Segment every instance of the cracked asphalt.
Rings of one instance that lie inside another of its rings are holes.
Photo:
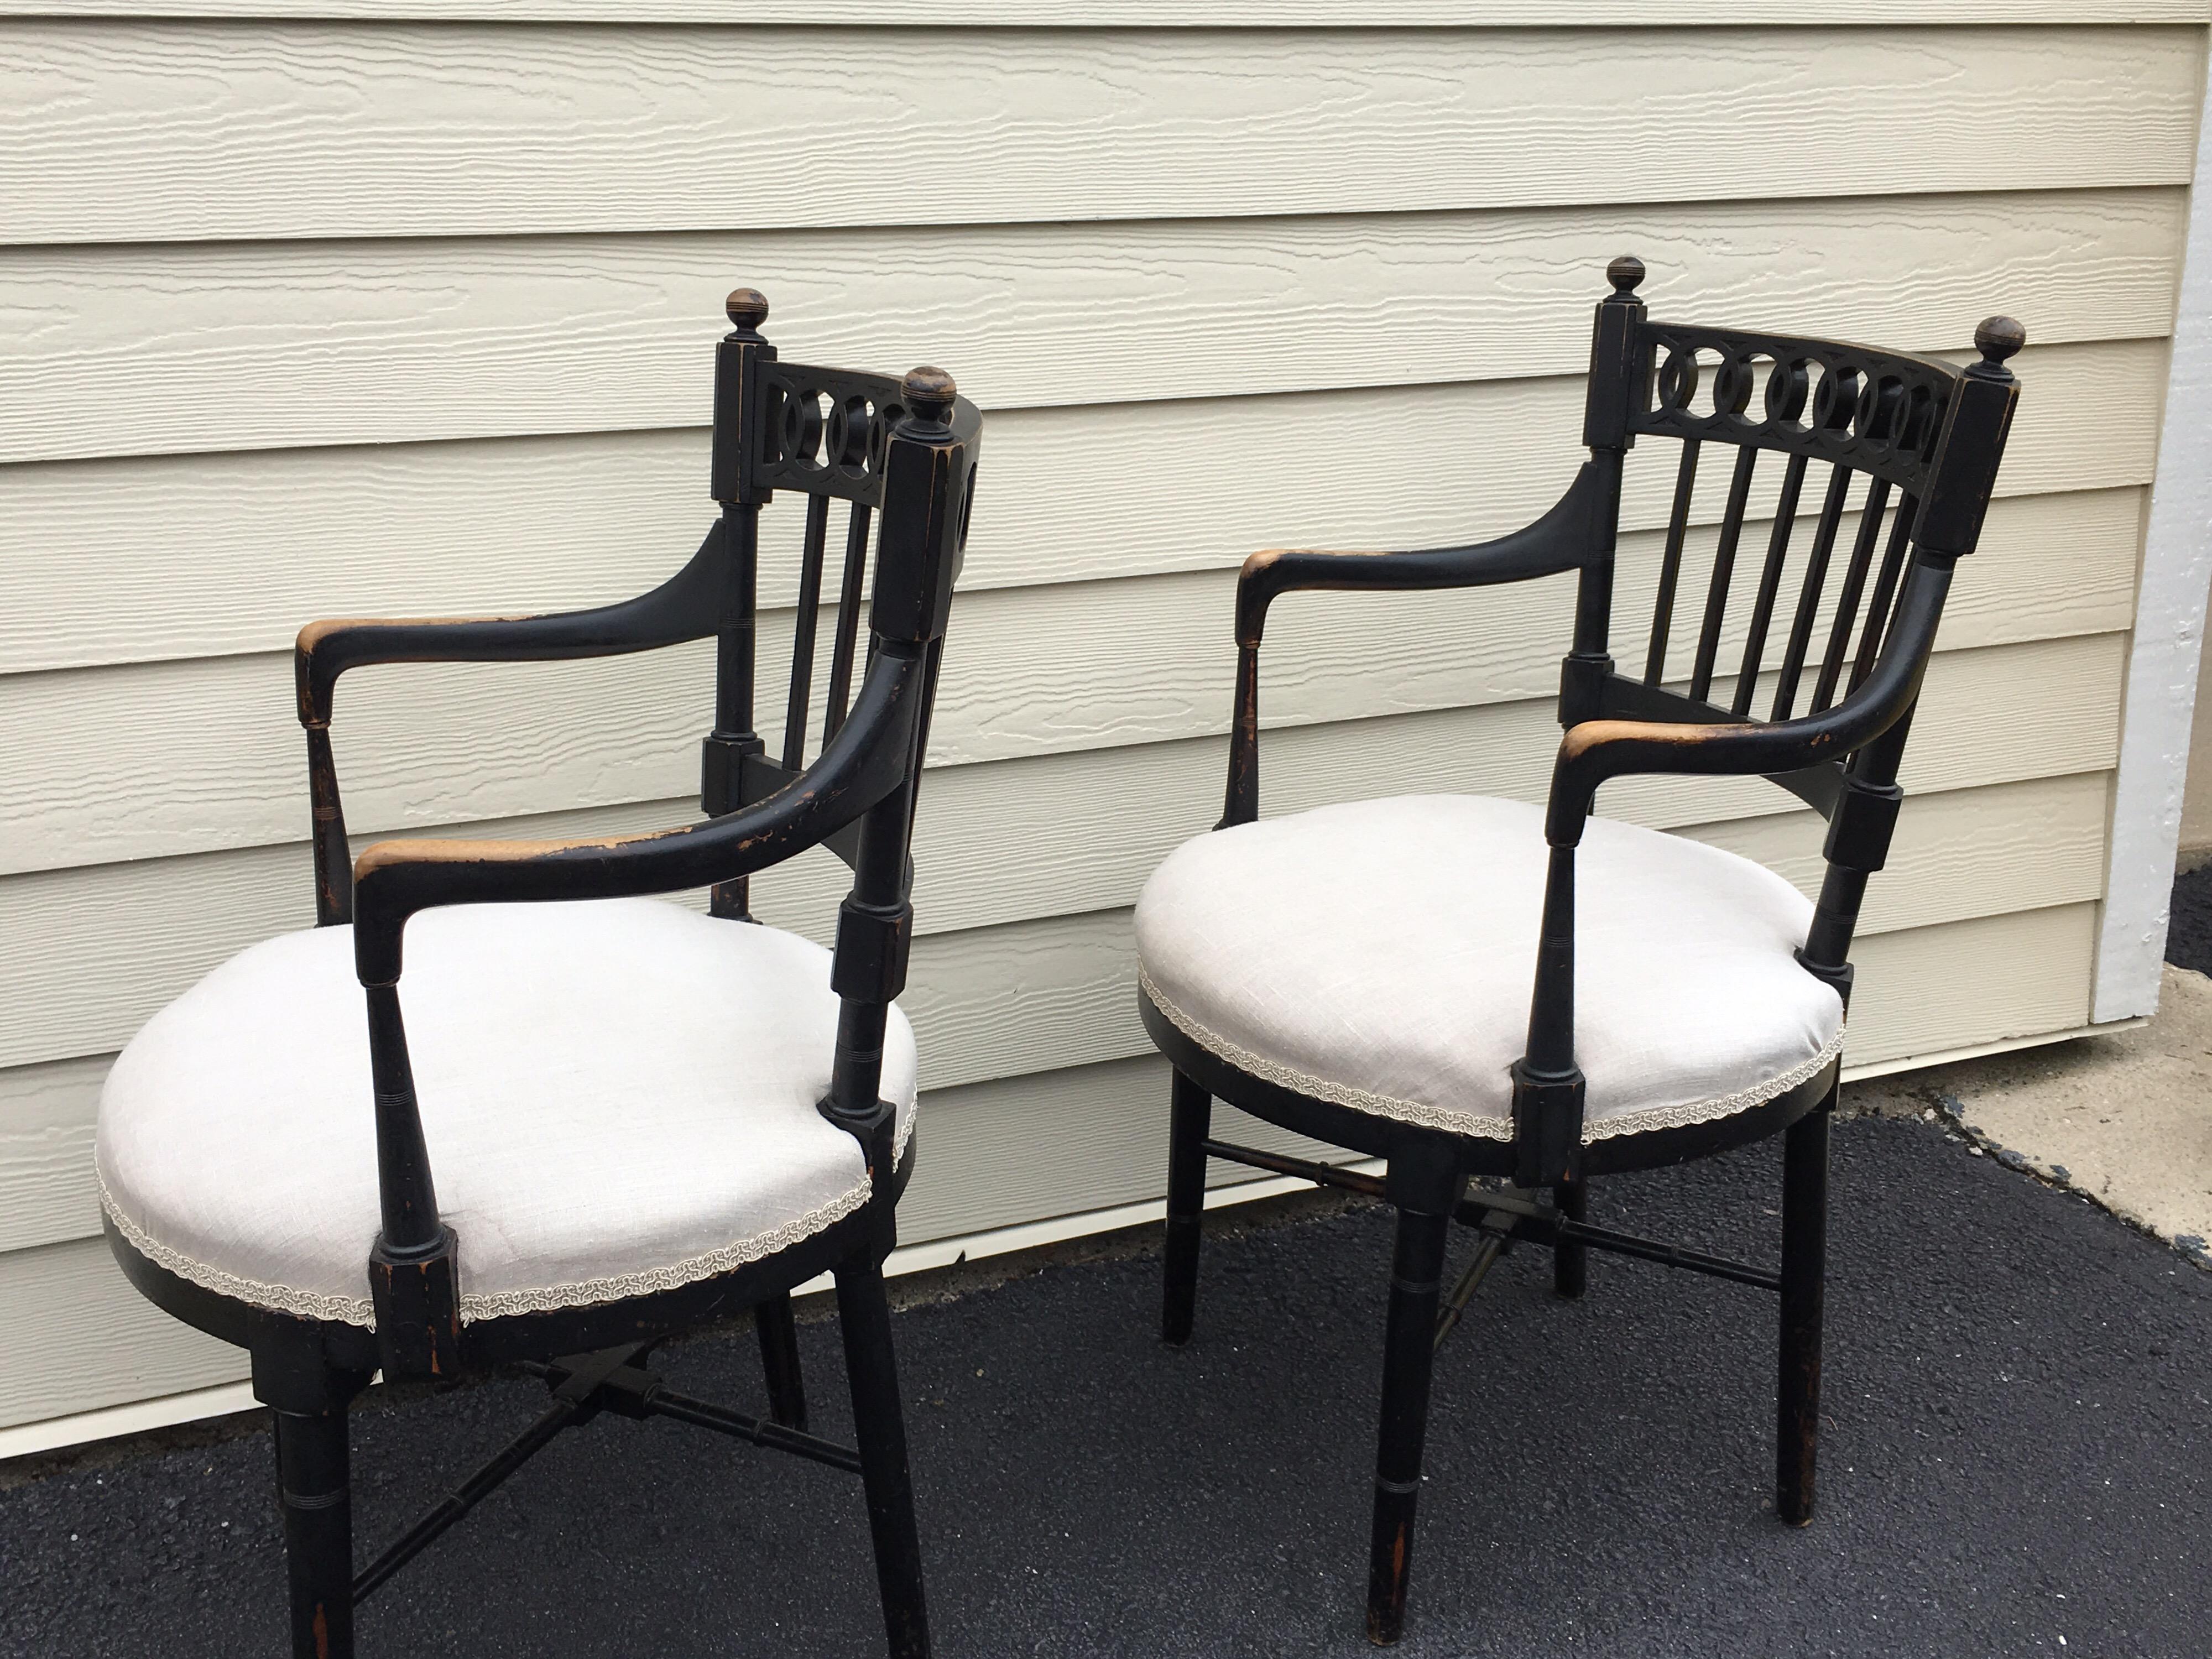
[[[2191,1659],[2212,1650],[2211,1276],[2070,1194],[2036,1183],[1925,1123],[1863,1117],[1838,1123],[1820,1514],[1803,1532],[1780,1527],[1769,1511],[1773,1305],[1761,1291],[1598,1256],[1584,1303],[1553,1300],[1540,1251],[1516,1251],[1495,1273],[1438,1366],[1408,1656],[2131,1655]],[[1388,1224],[1370,1207],[1306,1216],[1267,1227],[1224,1222],[1208,1243],[1196,1340],[1174,1353],[1155,1340],[1157,1261],[1144,1256],[1080,1261],[900,1313],[896,1323],[940,1655],[1304,1656],[1357,1654]],[[605,1418],[556,1444],[362,1610],[364,1655],[864,1655],[881,1652],[857,1486],[838,1474],[684,1429]],[[281,1652],[282,1572],[266,1439],[256,1436],[74,1468],[0,1492],[0,1653],[234,1656]],[[501,1382],[362,1408],[355,1420],[361,1547],[365,1553],[529,1419],[540,1385]],[[1686,1168],[1601,1183],[1594,1218],[1764,1260],[1776,1229],[1779,1153],[1772,1145]],[[758,1408],[757,1354],[743,1330],[667,1350],[674,1385]],[[845,1433],[834,1325],[802,1328],[818,1428]]]

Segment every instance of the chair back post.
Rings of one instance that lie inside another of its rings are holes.
[[[830,1089],[818,1107],[825,1119],[855,1136],[866,1157],[883,1231],[877,1243],[887,1252],[891,1242],[891,1174],[896,1167],[894,1109],[880,1097],[883,1046],[890,1005],[903,988],[912,933],[910,844],[927,722],[953,586],[960,564],[980,434],[980,417],[942,370],[922,367],[902,381],[902,413],[888,434],[883,458],[883,500],[870,629],[875,654],[914,659],[924,665],[910,713],[905,781],[863,817],[851,890],[840,906],[830,984],[842,1000]]]
[[[716,346],[710,494],[721,504],[726,568],[717,630],[714,728],[702,741],[702,808],[709,817],[726,814],[742,805],[742,777],[746,757],[763,753],[763,743],[755,729],[756,651],[759,512],[773,492],[757,483],[755,464],[762,440],[761,365],[775,359],[776,350],[758,331],[769,313],[768,301],[757,290],[743,287],[728,295],[725,309],[733,328]],[[749,882],[742,878],[714,886],[710,902],[713,915],[749,921]]]
[[[1595,307],[1583,437],[1602,491],[1590,513],[1591,540],[1579,576],[1572,647],[1562,666],[1558,717],[1565,728],[1601,717],[1614,665],[1609,652],[1609,628],[1625,452],[1634,443],[1629,419],[1638,393],[1638,331],[1647,309],[1635,291],[1647,273],[1641,259],[1624,255],[1611,261],[1606,273],[1613,290]],[[1511,1069],[1516,1183],[1537,1188],[1575,1181],[1580,1173],[1584,1079],[1574,1060],[1575,848],[1557,844],[1550,850],[1527,1048]]]
[[[1914,716],[1917,694],[1956,561],[1975,550],[2017,404],[2019,385],[2006,363],[2025,344],[2025,329],[2010,317],[1985,319],[1974,335],[1982,359],[1963,373],[1946,412],[1925,493],[1912,525],[1913,555],[1894,617],[1881,641],[1881,655],[1911,654],[1913,694],[1899,718],[1850,757],[1832,811],[1823,854],[1827,867],[1806,944],[1797,953],[1799,963],[1849,1000],[1853,981],[1849,954],[1869,876],[1884,867],[1904,795],[1896,781]]]
[[[1646,275],[1643,262],[1631,255],[1612,260],[1606,274],[1614,290],[1595,307],[1583,437],[1601,489],[1591,508],[1592,542],[1579,573],[1572,648],[1563,664],[1558,715],[1564,727],[1601,716],[1605,689],[1613,672],[1609,635],[1621,483],[1626,450],[1634,443],[1628,422],[1637,372],[1638,326],[1645,316],[1645,306],[1634,291]]]
[[[1800,675],[1810,669],[1813,627],[1854,471],[1872,475],[1805,718],[1819,721],[1843,698],[1876,697],[1881,724],[1849,755],[1776,780],[1828,816],[1824,884],[1799,962],[1849,1000],[1849,951],[1868,878],[1884,866],[1902,801],[1897,773],[1955,563],[1977,544],[2019,392],[2006,362],[2025,344],[2025,330],[2009,318],[1990,318],[1975,331],[1981,360],[1968,368],[1835,343],[1647,323],[1634,293],[1643,266],[1624,258],[1607,269],[1616,292],[1598,306],[1584,437],[1606,477],[1615,530],[1621,458],[1638,431],[1677,437],[1684,443],[1647,663],[1640,684],[1614,677],[1605,653],[1604,610],[1611,599],[1612,534],[1583,568],[1573,650],[1562,673],[1562,723],[1593,718],[1738,722],[1749,717],[1768,629],[1775,618],[1800,487],[1813,463],[1832,467],[1796,612],[1789,627],[1771,719],[1790,719]],[[1516,1180],[1534,1187],[1575,1178],[1580,1151],[1584,1083],[1573,1059],[1574,848],[1563,830],[1551,851],[1526,1053],[1513,1068]],[[1701,442],[1733,447],[1736,454],[1687,696],[1664,689],[1666,645]],[[1712,692],[1737,540],[1745,525],[1756,459],[1769,448],[1789,457],[1730,708],[1721,709]],[[1721,356],[1710,416],[1693,408],[1700,349]],[[1763,418],[1750,411],[1756,363],[1771,359]],[[1818,398],[1808,398],[1811,367],[1822,370]]]

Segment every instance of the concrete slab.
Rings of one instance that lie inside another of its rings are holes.
[[[1845,1110],[1943,1120],[1981,1151],[2084,1194],[2124,1219],[2157,1234],[2211,1268],[2212,1210],[2212,978],[2169,963],[2164,971],[2160,1012],[2148,1024],[2132,1030],[1877,1079],[1845,1089]]]

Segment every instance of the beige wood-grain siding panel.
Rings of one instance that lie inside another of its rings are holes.
[[[1164,1060],[1146,1056],[945,1090],[924,1098],[920,1159],[900,1210],[900,1243],[912,1244],[1160,1198],[1164,1193],[1169,1074]],[[1330,1162],[1347,1162],[1347,1154],[1218,1104],[1214,1133],[1224,1139]],[[1257,1178],[1253,1171],[1215,1162],[1207,1168],[1208,1185],[1218,1188]]]
[[[1187,28],[1397,26],[1474,27],[1729,24],[1923,24],[1930,15],[1924,0],[1491,0],[1476,9],[1455,0],[1242,0],[1196,11],[1179,0],[939,0],[928,15],[934,26],[1138,26]],[[143,18],[346,19],[554,22],[884,25],[898,21],[872,0],[0,0],[0,16]],[[2203,22],[2212,15],[2205,0],[1948,0],[1941,14],[1947,24]]]
[[[1907,796],[1885,870],[1870,881],[1859,923],[1859,937],[2102,897],[2111,773],[2100,771],[2023,781],[1978,788]],[[1816,897],[1827,866],[1821,855],[1827,824],[1817,813],[1803,811],[1731,823],[1690,826],[1680,833],[1753,860],[1787,877],[1809,898]]]
[[[99,1206],[93,1172],[93,1134],[99,1090],[111,1058],[100,1055],[0,1071],[0,1253],[89,1236],[99,1230]]]
[[[45,242],[663,230],[778,226],[1221,216],[1559,203],[2180,183],[2190,176],[2203,47],[2201,30],[2099,27],[1462,32],[829,31],[267,23],[248,30],[182,21],[97,25],[23,20],[0,33],[0,239]]]
[[[300,624],[315,616],[496,613],[600,603],[641,592],[677,568],[710,522],[703,430],[26,464],[7,473],[9,510],[0,520],[0,672],[288,648]],[[1577,463],[1583,396],[1580,377],[994,412],[986,431],[990,465],[962,575],[963,591],[1220,568],[1264,545],[1416,547],[1475,541],[1519,528],[1553,504]],[[1999,483],[2006,496],[2142,483],[2151,476],[2166,342],[2160,339],[2031,348],[2014,362],[2027,389]],[[1628,467],[1621,522],[1631,531],[1664,524],[1674,481],[1665,443],[1642,448]],[[772,553],[763,571],[763,603],[788,604],[796,594],[796,560]],[[1770,513],[1780,469],[1770,463],[1758,477],[1753,510]],[[767,515],[772,550],[793,516],[787,507]],[[1332,456],[1329,487],[1314,487],[1313,456]],[[1161,465],[1160,456],[1210,457],[1216,465]],[[1421,433],[1453,434],[1445,450],[1407,439]],[[1696,500],[1700,522],[1717,514],[1715,490]]]
[[[228,956],[261,937],[313,922],[307,847],[299,845],[17,876],[0,880],[0,933],[17,945],[0,963],[0,1064],[21,1064],[112,1050],[161,1005]],[[1195,742],[942,773],[924,788],[916,908],[924,937],[1129,903],[1158,859],[1218,817],[1222,753],[1218,742]],[[2027,778],[2099,771],[2113,764],[2121,635],[2097,636],[1940,655],[1933,664],[1904,779],[1908,791],[1950,792]],[[1277,732],[1262,747],[1267,810],[1279,813],[1333,799],[1457,788],[1541,799],[1556,740],[1548,703],[1531,703]],[[1760,781],[1638,780],[1607,787],[1607,812],[1658,825],[1717,824],[1725,818],[1788,811],[1790,799]],[[779,924],[821,938],[845,880],[828,859],[764,880],[762,914]],[[581,816],[528,830],[604,830]],[[1999,706],[2013,716],[1994,731],[1972,712]]]
[[[0,776],[0,870],[15,871],[170,855],[287,840],[301,833],[301,741],[294,719],[289,658],[271,654],[0,677],[0,727],[20,734],[15,769]],[[368,831],[676,797],[697,778],[696,738],[708,707],[711,646],[703,642],[644,656],[591,663],[380,667],[349,676],[337,704],[337,746],[351,828]],[[1201,735],[1225,726],[1235,658],[1228,638],[1235,573],[1225,569],[1048,587],[990,590],[961,598],[932,732],[932,760],[955,765]],[[1275,607],[1263,660],[1262,720],[1273,727],[1550,696],[1571,629],[1571,586],[1553,580],[1441,595],[1293,595]],[[2003,501],[1949,609],[1943,639],[1952,650],[2124,628],[2130,623],[2139,506],[2131,492]],[[1647,613],[1661,538],[1646,532],[1623,540],[1620,614]],[[764,619],[763,661],[787,658],[788,612]],[[1750,606],[1737,605],[1723,643],[1737,639]],[[1745,560],[1738,581],[1755,585],[1759,562]],[[1624,623],[1623,661],[1641,649]],[[774,744],[781,712],[762,724]]]
[[[2185,197],[2172,188],[2054,193],[1831,199],[1545,210],[740,234],[21,249],[0,253],[0,280],[16,318],[0,389],[0,460],[693,426],[706,419],[724,295],[740,282],[763,289],[775,307],[769,332],[790,357],[900,372],[921,361],[942,364],[988,410],[1571,373],[1587,365],[1589,317],[1609,256],[1633,248],[1650,266],[1646,297],[1661,315],[1817,331],[1913,350],[1966,348],[1976,320],[2002,305],[2045,343],[2164,335],[2171,325]],[[1263,440],[1255,433],[1210,447],[1222,465]]]
[[[2087,1024],[2098,905],[2086,902],[1874,936],[1853,951],[1856,968],[1846,1064],[1873,1064],[2075,1029]]]
[[[4,1355],[0,1355],[0,1427],[242,1380],[249,1371],[246,1353],[183,1325],[137,1294],[116,1267],[104,1240],[97,1237],[0,1255],[0,1330],[8,1334]]]

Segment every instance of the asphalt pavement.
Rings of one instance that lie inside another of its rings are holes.
[[[2080,1199],[1971,1152],[1937,1125],[1868,1118],[1838,1124],[1820,1514],[1798,1532],[1770,1512],[1774,1308],[1765,1292],[1598,1256],[1583,1303],[1555,1301],[1540,1251],[1510,1255],[1440,1359],[1415,1569],[1408,1656],[2119,1655],[2193,1656],[2212,1651],[2211,1274]],[[1230,1233],[1208,1246],[1196,1340],[1179,1353],[1156,1341],[1157,1261],[1143,1255],[1062,1265],[896,1317],[939,1655],[1296,1656],[1358,1654],[1388,1220],[1365,1206]],[[866,1655],[881,1652],[857,1482],[681,1425],[605,1418],[559,1443],[362,1609],[363,1655]],[[71,1468],[0,1492],[0,1654],[197,1657],[279,1653],[283,1573],[266,1438],[246,1437]],[[355,1417],[361,1547],[389,1535],[538,1410],[541,1385],[517,1380],[363,1407]],[[1773,1146],[1596,1187],[1594,1219],[1715,1249],[1770,1256],[1779,1187]],[[758,1409],[757,1354],[742,1330],[667,1350],[672,1385]],[[834,1324],[801,1329],[819,1428],[846,1433]]]

